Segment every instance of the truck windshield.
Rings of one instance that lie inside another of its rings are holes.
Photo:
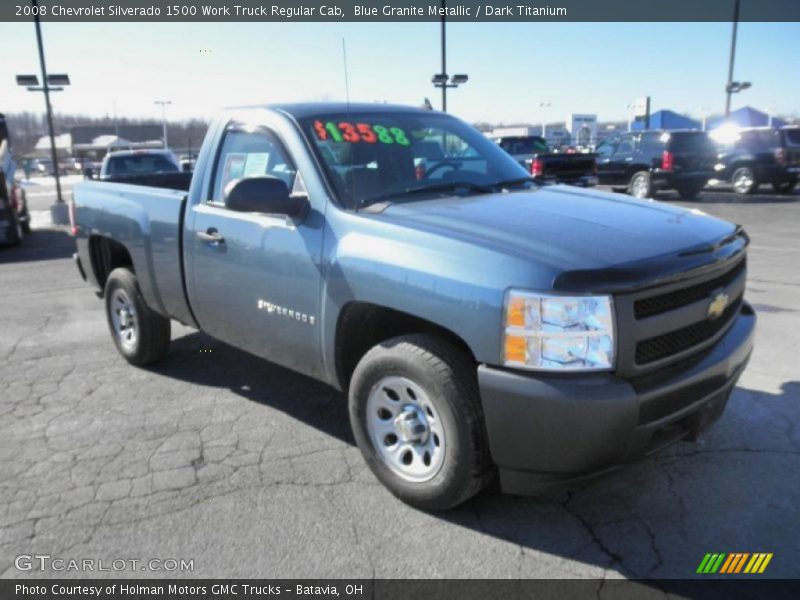
[[[427,194],[486,193],[501,184],[524,184],[529,175],[517,162],[481,133],[463,122],[445,113],[421,112],[385,112],[317,115],[300,120],[301,127],[312,143],[328,177],[342,204],[355,209],[382,200],[397,202],[425,199]]]
[[[108,175],[113,176],[125,176],[152,173],[175,172],[179,171],[178,167],[164,156],[157,154],[142,154],[138,155],[129,155],[113,157],[108,158]]]

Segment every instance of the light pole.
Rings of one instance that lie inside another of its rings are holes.
[[[447,76],[446,61],[446,21],[444,8],[446,8],[445,0],[442,0],[441,5],[442,9],[441,26],[441,72],[433,75],[431,80],[434,86],[442,89],[442,112],[447,112],[447,88],[455,88],[468,81],[468,75],[464,74],[456,74],[451,77]]]
[[[773,125],[773,116],[776,111],[775,107],[771,106],[767,108],[768,122],[768,127],[772,127]]]
[[[741,0],[735,0],[734,8],[733,23],[727,83],[725,87],[726,94],[725,115],[726,120],[729,119],[732,94],[740,92],[751,87],[751,82],[741,82],[733,81],[734,68],[736,47],[740,5]]]
[[[708,111],[710,111],[710,107],[702,106],[704,107],[700,107],[701,119],[702,127],[702,131],[706,131],[707,129],[707,121]]]
[[[24,86],[30,91],[40,91],[44,92],[46,112],[51,149],[51,157],[56,186],[56,204],[63,204],[59,173],[57,151],[55,141],[50,95],[50,91],[63,91],[63,86],[71,84],[67,74],[51,75],[47,74],[39,16],[38,4],[37,0],[32,0],[34,21],[42,80],[42,84],[40,88],[37,75],[18,75],[16,79],[18,84]]]
[[[627,130],[629,133],[632,131],[633,111],[636,105],[632,104],[626,104],[627,114]]]
[[[168,147],[167,129],[166,112],[166,106],[172,104],[172,101],[168,100],[156,100],[154,103],[161,106],[162,116],[163,143],[166,150]]]
[[[546,118],[547,108],[551,107],[551,102],[539,102],[539,106],[542,110],[542,118],[541,137],[546,140]]]

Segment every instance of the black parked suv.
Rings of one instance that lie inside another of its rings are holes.
[[[777,193],[790,193],[797,183],[800,172],[800,127],[786,127],[779,129],[767,127],[740,129],[734,139],[720,143],[715,179],[719,181],[732,184],[734,191],[741,194],[754,194],[761,184],[770,183]]]
[[[706,133],[698,131],[680,131],[648,130],[641,132],[627,133],[609,142],[601,143],[596,149],[598,178],[600,184],[626,189],[629,194],[641,198],[651,197],[658,189],[676,189],[682,198],[694,199],[714,175],[714,167],[717,157],[717,149]]]

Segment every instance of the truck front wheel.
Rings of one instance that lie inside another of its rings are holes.
[[[492,473],[477,383],[475,366],[465,353],[446,341],[429,335],[415,334],[391,339],[372,348],[359,362],[352,377],[349,394],[350,421],[358,445],[368,465],[377,478],[397,497],[408,504],[426,510],[444,510],[462,503],[480,491],[488,481]]]
[[[747,167],[739,167],[733,174],[732,179],[732,183],[734,191],[739,194],[751,194],[755,193],[759,185],[752,170]]]
[[[170,345],[171,327],[170,320],[151,310],[146,304],[141,294],[136,277],[129,269],[117,268],[110,273],[106,282],[104,294],[107,319],[112,338],[119,352],[128,362],[137,366],[144,366],[159,361],[166,353]]]

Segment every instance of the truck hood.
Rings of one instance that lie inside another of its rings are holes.
[[[743,249],[748,241],[743,233],[736,248],[720,249],[737,236],[741,228],[695,209],[689,209],[650,200],[639,200],[621,195],[558,185],[526,191],[443,198],[390,205],[382,212],[381,218],[403,225],[471,242],[496,251],[524,258],[560,272],[615,271],[614,280],[620,284],[642,283],[646,279],[695,268],[719,260]]]

